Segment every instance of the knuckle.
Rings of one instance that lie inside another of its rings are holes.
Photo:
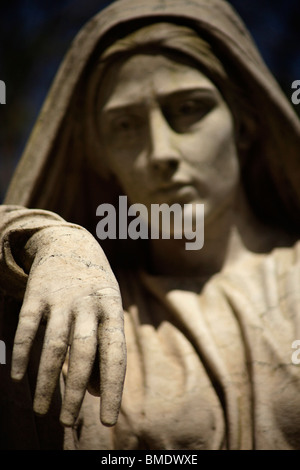
[[[66,351],[68,345],[67,344],[66,340],[58,337],[54,338],[49,338],[45,341],[44,345],[44,349],[48,348],[47,349],[48,351],[48,355],[47,360],[54,362],[55,359],[61,357]]]
[[[113,285],[109,286],[103,287],[99,289],[98,288],[95,294],[95,295],[101,297],[99,298],[110,297],[117,297],[117,299],[120,295],[119,287],[116,285]]]

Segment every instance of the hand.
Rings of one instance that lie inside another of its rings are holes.
[[[100,419],[104,425],[110,426],[116,423],[121,400],[126,364],[126,351],[123,327],[123,312],[119,287],[108,262],[97,241],[84,229],[63,226],[47,228],[34,235],[27,244],[26,253],[32,261],[25,294],[15,338],[12,363],[12,379],[21,380],[25,373],[29,358],[31,347],[42,318],[47,321],[46,329],[39,367],[34,400],[34,411],[42,415],[47,413],[70,343],[70,353],[66,384],[60,419],[63,425],[72,426],[77,418],[93,367],[97,350],[99,354],[99,367],[101,404]]]

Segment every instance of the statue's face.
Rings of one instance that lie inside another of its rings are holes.
[[[150,210],[150,204],[172,203],[205,203],[205,224],[232,201],[239,179],[239,168],[235,140],[232,114],[220,93],[213,83],[201,71],[162,55],[137,54],[130,57],[125,62],[113,64],[108,71],[99,96],[99,118],[101,138],[104,145],[107,163],[111,171],[116,177],[131,203],[142,203]]]

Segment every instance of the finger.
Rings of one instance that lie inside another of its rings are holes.
[[[73,426],[78,415],[84,396],[92,369],[97,349],[97,327],[98,323],[97,314],[95,310],[95,306],[90,306],[88,301],[83,310],[81,309],[75,313],[76,317],[73,338],[70,353],[69,363],[64,398],[60,418],[61,423],[65,426]]]
[[[72,317],[71,313],[61,308],[53,308],[50,312],[48,323],[46,329],[39,367],[33,407],[36,413],[42,415],[46,414],[49,408],[52,397],[61,371],[68,347],[68,340],[71,328]]]
[[[116,424],[121,403],[124,382],[126,369],[126,350],[123,320],[123,309],[120,301],[120,297],[106,297],[101,299],[102,320],[99,326],[99,356],[100,378],[100,394],[101,398],[100,417],[102,424],[108,426],[112,426]]]
[[[18,325],[15,336],[12,357],[12,363],[11,376],[13,380],[21,380],[25,373],[28,364],[31,348],[39,326],[45,307],[40,301],[26,300],[28,301],[24,301],[23,305],[20,311]]]

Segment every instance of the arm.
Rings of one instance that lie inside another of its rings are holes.
[[[1,254],[0,258],[1,286],[9,294],[19,298],[24,297],[15,338],[12,366],[12,377],[16,380],[22,379],[26,370],[32,344],[41,320],[47,321],[47,326],[39,368],[34,401],[34,410],[40,414],[45,414],[48,410],[53,392],[66,356],[69,343],[71,345],[66,387],[60,418],[62,423],[67,426],[73,425],[78,414],[91,373],[97,350],[99,354],[101,410],[101,420],[103,424],[112,425],[116,422],[120,405],[125,372],[126,352],[123,328],[123,312],[119,288],[106,257],[95,238],[82,227],[68,223],[55,214],[45,211],[26,209],[14,206],[0,206],[0,232]]]

